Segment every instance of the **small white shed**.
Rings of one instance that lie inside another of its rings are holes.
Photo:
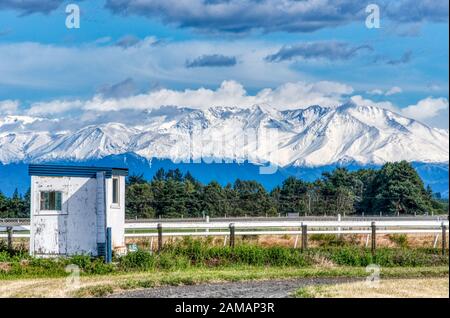
[[[108,262],[112,250],[125,250],[124,236],[125,214],[125,178],[128,174],[128,169],[99,167],[55,165],[29,165],[29,174],[31,178],[31,205],[30,212],[31,216],[30,251],[31,255],[42,257],[80,255],[104,256]]]

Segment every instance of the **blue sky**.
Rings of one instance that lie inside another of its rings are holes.
[[[156,107],[164,103],[165,98],[177,106],[206,107],[206,101],[221,105],[247,106],[252,101],[264,101],[279,109],[303,108],[315,103],[331,107],[350,99],[356,102],[388,108],[436,127],[448,129],[448,1],[427,1],[423,0],[371,1],[380,7],[380,28],[368,29],[365,24],[367,2],[348,0],[335,1],[253,0],[193,0],[189,1],[123,0],[73,1],[51,0],[5,0],[0,2],[0,115],[67,116],[87,112],[105,112],[110,107],[117,109]],[[80,29],[67,29],[65,7],[75,2],[81,9]]]

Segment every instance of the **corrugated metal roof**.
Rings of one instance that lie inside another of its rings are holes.
[[[86,177],[95,178],[98,171],[99,172],[105,172],[105,177],[110,179],[112,175],[128,176],[128,168],[99,167],[91,166],[81,166],[59,165],[30,164],[28,168],[28,174],[31,176],[57,176],[80,177]]]

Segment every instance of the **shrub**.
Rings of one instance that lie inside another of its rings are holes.
[[[184,269],[190,266],[190,262],[189,258],[184,255],[176,255],[172,253],[163,253],[157,256],[157,264],[158,268],[166,270],[173,269]]]
[[[90,266],[91,261],[91,257],[87,255],[74,255],[76,256],[72,256],[68,261],[68,263],[76,265],[82,269],[84,269]]]
[[[94,274],[105,274],[110,273],[114,271],[114,264],[106,264],[102,258],[94,258],[90,256],[86,255],[77,255],[73,256],[67,260],[67,264],[73,264],[78,266],[83,273]]]
[[[240,263],[252,265],[265,265],[267,258],[267,250],[262,249],[256,246],[244,245],[240,245],[230,252],[232,253],[228,255],[230,256],[232,261],[236,263]]]
[[[11,256],[10,255],[7,251],[1,251],[0,249],[0,262],[7,262],[11,260]]]
[[[383,266],[407,266],[414,267],[421,266],[425,267],[427,266],[448,265],[448,257],[439,254],[439,251],[434,249],[389,249],[385,248],[377,250],[374,260],[374,262]]]
[[[229,247],[209,247],[205,246],[201,243],[196,243],[192,242],[187,244],[184,241],[183,244],[178,246],[172,246],[170,253],[177,255],[184,255],[194,265],[219,266],[229,264],[262,265],[272,265],[285,266],[290,265],[297,266],[304,266],[308,263],[303,255],[296,249],[281,247],[262,247],[254,245],[245,244],[239,245],[232,249]],[[169,252],[166,249],[163,254]]]
[[[0,261],[8,261],[24,259],[30,258],[30,257],[24,245],[21,245],[17,248],[10,250],[8,248],[5,242],[4,241],[0,241]]]
[[[148,252],[142,250],[138,250],[135,252],[131,252],[119,258],[119,268],[126,271],[131,270],[149,270],[155,268],[155,257]]]
[[[342,246],[346,244],[345,240],[341,237],[343,236],[339,236],[332,234],[313,234],[311,235],[310,236],[310,240],[313,241],[317,242],[319,246],[323,247],[324,246]]]
[[[372,263],[372,256],[369,250],[364,249],[360,248],[350,247],[341,247],[339,248],[328,248],[318,252],[320,253],[324,253],[324,256],[329,259],[334,263],[338,265],[353,266],[366,266]]]
[[[273,247],[268,249],[268,265],[285,266],[304,266],[309,265],[303,254],[299,250],[295,249],[291,249],[279,247]]]
[[[391,242],[395,243],[398,247],[404,248],[408,247],[407,235],[405,234],[392,234],[388,236]]]

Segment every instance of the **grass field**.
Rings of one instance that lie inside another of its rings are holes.
[[[293,296],[303,298],[449,298],[449,277],[435,277],[433,278],[420,278],[398,279],[382,279],[377,283],[357,282],[345,283],[333,285],[307,286],[297,290]]]
[[[42,278],[14,279],[2,280],[0,286],[0,297],[94,297],[105,296],[111,293],[132,289],[145,288],[168,285],[173,286],[199,284],[209,282],[217,282],[255,280],[282,279],[322,277],[367,277],[367,273],[364,267],[347,267],[325,268],[316,267],[308,268],[284,267],[242,266],[231,266],[219,268],[191,268],[183,270],[161,270],[145,272],[120,273],[104,275],[84,276],[79,277],[79,284],[74,284],[70,277]],[[421,278],[434,279],[438,277],[448,281],[449,268],[443,266],[432,268],[402,268],[396,267],[383,269],[381,275],[382,279],[389,278]]]
[[[102,259],[80,255],[67,258],[45,259],[31,257],[24,251],[0,251],[0,297],[68,297],[102,296],[118,291],[167,285],[190,285],[213,282],[279,279],[345,277],[365,278],[370,274],[365,268],[373,263],[381,267],[381,278],[444,278],[448,280],[448,257],[441,255],[440,249],[399,247],[393,248],[378,248],[374,254],[368,249],[339,242],[335,243],[327,237],[320,238],[333,246],[311,248],[304,251],[290,247],[272,246],[266,247],[256,244],[243,243],[233,248],[211,244],[210,239],[186,239],[166,244],[161,253],[153,253],[141,249],[120,257],[114,257],[113,263],[105,264]],[[315,294],[310,290],[306,290],[304,295]]]

